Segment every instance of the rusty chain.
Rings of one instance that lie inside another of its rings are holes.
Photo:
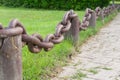
[[[96,15],[96,20],[101,14],[101,9],[102,8],[98,7],[95,9]]]
[[[96,18],[98,18],[102,13],[104,17],[108,16],[110,14],[116,9],[114,5],[106,7],[105,6],[102,10],[100,7],[97,7],[95,10],[96,14]]]
[[[67,12],[66,12],[64,16],[62,21],[58,23],[58,26],[57,24],[55,32],[54,34],[50,34],[45,37],[45,39],[42,38],[41,35],[40,35],[36,33],[37,34],[28,35],[23,25],[16,19],[15,19],[10,22],[8,27],[7,28],[3,28],[3,27],[0,23],[0,40],[3,40],[1,41],[0,42],[0,48],[1,48],[5,38],[13,36],[20,35],[22,34],[22,40],[23,44],[28,46],[29,51],[33,53],[39,53],[43,48],[46,52],[47,51],[51,50],[54,46],[54,44],[56,44],[61,43],[64,39],[64,34],[68,31],[70,30],[72,22],[71,24],[71,21],[72,19],[78,16],[77,15],[77,14],[73,12],[75,11],[71,10]],[[86,12],[81,24],[79,26],[79,30],[86,30],[89,25],[89,21],[91,17],[91,15],[93,12],[93,10],[92,10],[88,8],[87,7]],[[115,7],[111,6],[110,7],[104,8],[103,7],[103,11],[105,15],[105,16],[109,14],[112,10],[114,10]],[[95,10],[96,14],[96,16],[99,16],[101,14],[101,10],[98,6]]]
[[[85,15],[80,26],[80,29],[78,30],[86,30],[89,25],[89,20],[91,19],[92,15],[92,14],[94,11],[88,8],[87,7],[85,14]]]
[[[42,49],[42,48],[46,51],[48,51],[52,49],[55,43],[56,44],[57,44],[63,41],[64,37],[63,34],[68,31],[69,31],[69,30],[71,26],[71,19],[77,16],[77,14],[75,14],[73,10],[71,10],[67,12],[64,16],[62,21],[56,26],[56,30],[54,34],[51,34],[47,35],[45,39],[44,39],[38,34],[36,34],[28,35],[25,30],[22,24],[16,19],[12,20],[7,28],[3,28],[2,24],[1,26],[0,24],[0,39],[2,39],[2,40],[8,37],[14,36],[22,34],[22,40],[25,46],[25,43],[28,47],[29,51],[33,53],[37,53],[41,51]]]

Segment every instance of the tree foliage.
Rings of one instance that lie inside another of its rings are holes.
[[[103,7],[103,6],[107,6],[108,5],[110,0],[0,0],[0,4],[5,6],[14,7],[19,7],[23,6],[21,7],[32,8],[37,8],[52,9],[61,9],[66,10],[70,9],[79,10],[84,9],[88,7],[93,9],[94,8],[98,6]]]

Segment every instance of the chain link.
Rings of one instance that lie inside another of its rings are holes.
[[[86,30],[89,25],[89,20],[90,20],[92,16],[93,10],[92,10],[88,8],[87,7],[85,15],[80,26],[80,29],[78,30]]]

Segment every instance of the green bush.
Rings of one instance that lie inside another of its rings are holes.
[[[21,7],[32,8],[36,8],[51,9],[58,9],[67,10],[71,9],[78,10],[84,9],[88,7],[93,9],[98,6],[103,7],[103,6],[107,6],[108,5],[110,0],[56,0],[58,1],[54,0],[0,0],[0,4],[5,6],[14,7],[19,7],[23,6]]]

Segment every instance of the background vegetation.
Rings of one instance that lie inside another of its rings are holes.
[[[56,0],[58,1],[54,0],[0,0],[0,5],[12,7],[20,7],[31,8],[35,8],[50,9],[58,9],[67,10],[72,9],[77,10],[86,9],[88,7],[93,9],[97,7],[97,6],[104,7],[102,6],[107,6],[108,5],[110,0]]]

